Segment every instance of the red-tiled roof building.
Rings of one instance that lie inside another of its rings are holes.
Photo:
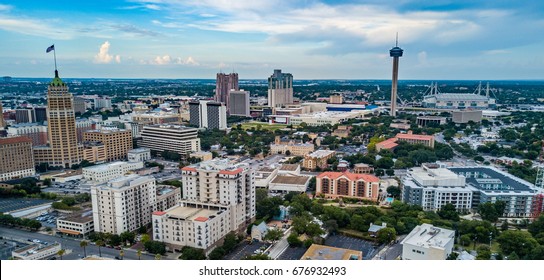
[[[367,174],[359,174],[348,172],[325,172],[318,175],[317,178],[316,195],[324,194],[327,198],[349,197],[373,200],[377,200],[379,192],[379,178],[373,175]]]

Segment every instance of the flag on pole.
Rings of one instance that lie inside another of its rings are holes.
[[[46,53],[50,53],[49,52],[54,50],[54,45],[51,45],[51,46],[47,48]]]

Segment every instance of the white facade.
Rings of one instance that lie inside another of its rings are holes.
[[[57,231],[59,231],[67,234],[84,236],[94,231],[93,216],[87,217],[73,217],[61,218],[57,219]]]
[[[46,259],[55,255],[56,255],[59,250],[61,250],[61,244],[57,243],[45,246],[37,244],[33,244],[13,251],[12,253],[12,257],[17,259],[26,260],[41,260]]]
[[[115,234],[119,234],[126,231],[134,231],[140,227],[151,223],[151,216],[156,204],[156,183],[154,178],[149,176],[141,176],[132,174],[117,179],[111,180],[104,184],[91,187],[91,193],[93,214],[94,228],[95,232],[102,232]]]
[[[423,165],[423,167],[415,167],[410,169],[403,181],[402,198],[404,202],[422,206],[424,210],[428,211],[441,209],[446,204],[453,204],[459,210],[467,210],[471,208],[474,189],[466,184],[466,178],[455,173],[445,168],[441,168],[431,165]]]
[[[402,260],[446,260],[453,250],[455,231],[441,228],[428,224],[423,224],[415,227],[401,243],[403,245],[402,250]]]
[[[182,168],[183,200],[179,205],[162,212],[155,212],[153,216],[153,223],[154,239],[165,242],[170,250],[178,250],[185,246],[190,246],[203,249],[208,251],[216,247],[217,243],[229,232],[241,230],[255,218],[255,192],[254,173],[252,169],[244,165],[233,165],[229,160],[217,159]]]
[[[133,149],[128,151],[127,155],[129,163],[130,162],[143,162],[148,160],[151,159],[151,150],[147,148],[136,148],[138,149]]]
[[[140,161],[141,162],[115,162],[98,165],[83,168],[82,170],[84,179],[98,183],[106,182],[113,179],[118,178],[128,173],[129,171],[139,169],[144,167],[144,163]]]
[[[200,151],[200,140],[198,137],[198,130],[195,128],[190,128],[178,125],[155,125],[151,126],[144,126],[142,133],[143,142],[141,146],[159,152],[166,151],[176,152],[183,156],[185,156],[191,152]]]

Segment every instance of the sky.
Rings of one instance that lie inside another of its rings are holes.
[[[399,46],[405,50],[400,62],[399,79],[446,80],[493,80],[544,79],[544,1],[466,0],[366,0],[265,0],[102,0],[84,1],[62,0],[34,0],[0,1],[0,76],[25,77],[51,77],[54,70],[53,53],[44,52],[48,46],[55,44],[58,67],[61,77],[80,78],[165,78],[186,79],[197,78],[214,79],[217,72],[238,72],[240,79],[266,79],[276,68],[293,74],[294,79],[391,79],[391,59],[388,52],[395,44],[395,37],[398,32]]]

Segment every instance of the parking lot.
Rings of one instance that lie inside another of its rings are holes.
[[[23,243],[15,241],[3,239],[1,239],[0,246],[0,260],[7,260],[12,256],[11,252],[19,248],[21,248],[28,245],[28,244]]]
[[[307,250],[307,248],[303,247],[290,247],[290,246],[276,259],[281,260],[300,260],[304,254]]]
[[[82,180],[73,180],[75,181],[64,182],[66,183],[55,182],[50,186],[44,189],[41,190],[44,192],[49,192],[61,194],[71,194],[90,193],[90,186],[85,184]]]
[[[363,259],[367,260],[371,259],[378,251],[379,253],[379,248],[375,248],[373,243],[371,242],[355,238],[342,235],[330,235],[325,241],[325,245],[335,247],[354,250],[363,251]]]
[[[56,221],[59,216],[59,215],[57,211],[53,211],[53,212],[41,214],[40,216],[36,217],[36,220],[42,223],[42,226],[53,228],[56,228]]]
[[[234,250],[234,251],[224,257],[225,260],[238,260],[242,259],[247,255],[252,255],[256,252],[255,251],[264,246],[268,246],[265,243],[261,242],[254,242],[251,244],[246,243],[248,242],[243,242],[237,246]]]
[[[43,204],[51,203],[51,201],[49,200],[37,199],[0,199],[0,212],[3,213],[10,212],[21,209],[37,206]]]

